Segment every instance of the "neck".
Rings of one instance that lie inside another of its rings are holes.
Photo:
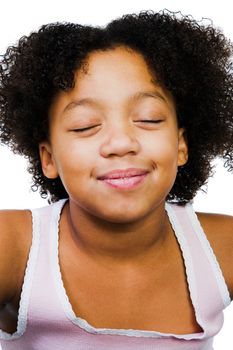
[[[169,229],[169,223],[164,206],[164,203],[146,217],[132,223],[113,223],[102,220],[88,213],[74,203],[68,202],[64,209],[64,214],[66,218],[66,230],[75,245],[84,252],[96,259],[105,260],[110,260],[116,263],[135,262],[146,256],[151,252],[153,255],[160,252],[166,240]]]

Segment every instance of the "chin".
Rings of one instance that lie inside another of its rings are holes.
[[[134,223],[141,220],[146,217],[148,213],[143,212],[139,213],[133,212],[119,211],[118,213],[114,212],[115,213],[104,213],[104,215],[100,217],[99,215],[99,218],[108,222],[122,224],[129,224]]]

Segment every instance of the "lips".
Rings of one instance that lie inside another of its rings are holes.
[[[131,178],[136,176],[140,176],[144,175],[148,173],[148,171],[144,169],[134,168],[131,168],[127,169],[117,169],[106,173],[100,176],[98,176],[98,180],[114,179],[118,179]]]
[[[106,185],[119,190],[132,190],[139,186],[144,180],[146,177],[148,173],[148,171],[144,169],[132,168],[128,169],[117,169],[104,174],[98,177],[98,181],[99,180]]]

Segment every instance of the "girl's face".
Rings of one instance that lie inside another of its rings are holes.
[[[142,56],[123,47],[104,51],[100,51],[91,53],[88,60],[88,72],[80,71],[76,72],[75,87],[67,92],[60,92],[53,101],[50,111],[50,141],[39,144],[43,172],[49,178],[54,178],[59,175],[73,204],[78,208],[95,216],[111,222],[132,222],[151,214],[158,206],[163,205],[166,197],[172,187],[175,180],[178,166],[185,164],[187,157],[187,148],[183,134],[183,129],[178,129],[175,107],[172,96],[160,86],[153,82],[151,74]]]

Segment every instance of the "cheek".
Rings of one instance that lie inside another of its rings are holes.
[[[160,134],[158,134],[154,137],[149,138],[144,145],[144,149],[146,154],[150,155],[156,164],[163,164],[167,166],[175,167],[177,166],[178,152],[178,140],[173,136],[175,135],[170,135],[170,133],[164,134],[166,133]]]
[[[75,178],[85,176],[91,176],[91,170],[96,160],[96,152],[87,145],[80,145],[76,142],[73,142],[73,144],[69,144],[69,146],[64,144],[58,150],[56,154],[56,160],[57,158],[56,165],[57,163],[58,172],[62,180],[66,181],[71,178]]]

